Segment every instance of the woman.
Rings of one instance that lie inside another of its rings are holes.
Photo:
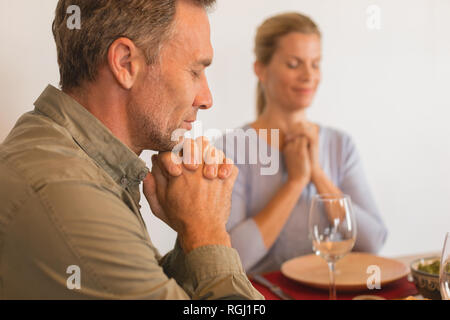
[[[264,272],[279,269],[283,262],[297,256],[312,253],[312,246],[307,227],[310,199],[317,193],[348,194],[352,199],[358,234],[354,251],[377,252],[385,242],[387,230],[379,214],[364,175],[361,162],[352,139],[344,132],[310,122],[305,112],[311,104],[321,79],[320,63],[321,57],[321,34],[315,23],[307,17],[297,13],[288,13],[275,16],[265,21],[258,29],[255,46],[256,59],[254,70],[259,79],[258,90],[258,116],[255,122],[242,127],[246,130],[253,129],[258,133],[263,129],[279,129],[280,134],[279,141],[271,141],[270,137],[250,136],[250,145],[264,146],[280,158],[278,173],[274,175],[261,175],[261,161],[254,165],[242,164],[233,156],[240,170],[233,192],[231,213],[227,228],[230,233],[233,246],[237,249],[247,272]],[[225,143],[229,148],[230,138]]]

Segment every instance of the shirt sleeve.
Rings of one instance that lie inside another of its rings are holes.
[[[362,162],[354,142],[350,136],[345,135],[343,143],[343,164],[340,181],[340,188],[343,193],[348,194],[351,198],[353,210],[356,219],[357,227],[357,238],[354,249],[356,251],[360,251],[376,253],[381,249],[385,242],[387,237],[388,231],[378,210],[364,172]]]
[[[246,185],[246,172],[245,168],[240,168],[239,174],[236,180],[233,191],[230,217],[227,225],[227,229],[230,234],[232,245],[238,252],[245,270],[248,271],[254,267],[268,252],[260,231],[254,219],[248,215],[247,205],[248,201],[248,191]]]
[[[11,259],[9,274],[12,279],[18,279],[26,273],[32,280],[33,286],[28,288],[26,278],[7,287],[15,289],[18,298],[60,299],[224,299],[228,298],[257,299],[263,298],[252,286],[242,269],[237,253],[233,249],[219,246],[208,246],[195,249],[186,256],[178,250],[171,254],[179,259],[166,257],[162,266],[158,260],[159,254],[152,244],[145,228],[130,209],[116,196],[97,186],[83,183],[50,183],[32,196],[22,208],[21,216],[34,212],[29,219],[18,219],[6,249]],[[70,266],[77,266],[80,277],[80,288],[69,289],[67,284],[71,276],[66,272]],[[177,279],[172,277],[164,271],[172,269],[174,274],[178,267],[185,271],[185,279]],[[20,256],[12,254],[14,248],[22,251]],[[14,274],[13,266],[22,274]],[[181,264],[175,265],[178,260]]]
[[[251,284],[243,270],[239,256],[235,249],[230,248],[223,246],[217,246],[213,245],[200,247],[185,255],[177,240],[174,250],[169,253],[161,259],[161,263],[167,275],[174,278],[187,293],[194,299],[213,299],[240,300],[244,299],[259,300],[265,299]]]

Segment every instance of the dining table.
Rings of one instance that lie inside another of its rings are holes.
[[[337,300],[353,300],[358,297],[365,296],[379,297],[382,299],[395,300],[399,300],[407,298],[411,299],[424,300],[423,296],[420,295],[414,283],[410,270],[410,265],[414,260],[434,256],[440,256],[440,252],[426,252],[421,254],[403,255],[391,257],[386,257],[404,263],[409,270],[409,274],[379,289],[349,292],[337,292]],[[272,284],[280,288],[282,292],[289,296],[294,300],[329,300],[329,290],[315,288],[298,282],[287,277],[279,270],[274,271],[260,274],[262,276]],[[273,292],[266,286],[256,281],[249,275],[250,280],[255,288],[264,296],[266,300],[283,300]]]

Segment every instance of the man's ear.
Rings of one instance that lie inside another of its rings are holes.
[[[264,82],[266,77],[266,71],[267,67],[264,64],[257,60],[254,64],[254,71],[256,75],[260,81],[260,82]]]
[[[130,39],[122,37],[115,40],[108,49],[108,64],[111,71],[118,83],[125,89],[129,90],[135,83],[139,73],[143,66],[144,58],[140,51]]]

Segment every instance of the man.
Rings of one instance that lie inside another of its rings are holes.
[[[152,174],[138,156],[144,150],[170,151],[178,142],[171,139],[174,132],[181,128],[189,129],[199,109],[210,109],[212,101],[204,71],[212,59],[207,9],[215,0],[116,0],[102,1],[80,0],[59,0],[53,30],[57,48],[62,91],[49,85],[35,103],[35,110],[22,116],[0,148],[0,298],[9,299],[262,299],[261,295],[252,287],[243,270],[237,252],[231,247],[225,224],[229,214],[231,193],[237,170],[232,164],[203,140],[201,146],[212,161],[179,165],[169,151],[153,158]],[[179,233],[175,249],[162,258],[152,244],[139,211],[139,185],[143,180],[145,195],[154,213]],[[81,14],[81,29],[66,28],[69,17],[67,8],[77,4]],[[192,152],[194,144],[190,140],[183,150]],[[185,152],[182,156],[191,161],[190,152]]]

